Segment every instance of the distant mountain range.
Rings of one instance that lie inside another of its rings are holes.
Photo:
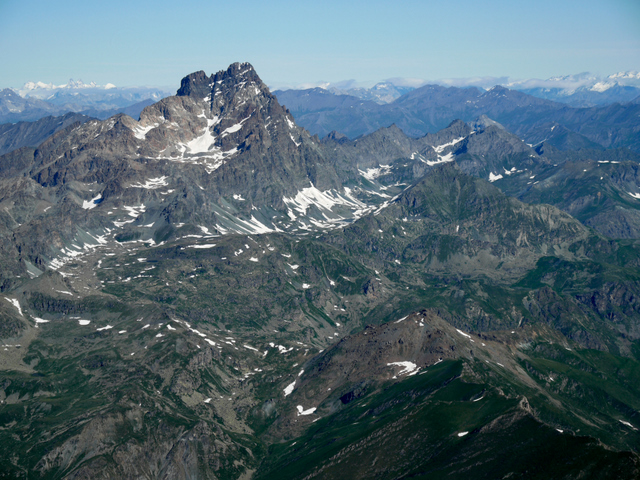
[[[491,77],[460,79],[443,79],[430,82],[418,79],[392,78],[369,87],[364,86],[353,80],[333,83],[323,82],[311,86],[335,95],[352,97],[382,105],[389,104],[417,89],[430,85],[461,88],[476,87],[480,92],[488,90],[497,85],[528,94],[538,98],[546,99],[576,107],[591,107],[630,102],[640,97],[640,72],[629,71],[616,73],[605,77],[584,73],[551,78],[544,80],[536,79],[514,80],[504,77]],[[33,121],[49,115],[63,115],[70,112],[79,113],[101,119],[107,118],[117,113],[125,113],[137,119],[143,108],[171,94],[167,89],[155,87],[118,87],[111,83],[99,85],[94,82],[85,83],[81,80],[70,79],[65,85],[41,82],[26,82],[22,87],[13,89],[6,88],[0,92],[0,123]],[[289,96],[293,95],[292,90],[308,90],[311,84],[303,89],[281,89],[278,94],[287,90]],[[353,103],[353,100],[342,100],[346,103]]]
[[[543,81],[537,80],[528,80],[510,82],[503,86],[524,92],[535,96],[568,104],[577,107],[587,107],[632,101],[640,96],[640,72],[620,72],[603,78],[586,73],[560,77],[554,77]]]
[[[110,110],[125,107],[149,99],[155,102],[169,95],[168,91],[155,87],[117,87],[110,83],[103,85],[98,85],[93,82],[86,84],[80,80],[75,82],[72,78],[67,84],[61,85],[46,84],[42,82],[28,82],[15,92],[25,99],[39,99],[75,111],[81,109],[94,108],[100,110]]]
[[[48,115],[63,115],[70,112],[83,114],[102,119],[107,118],[117,113],[125,113],[137,118],[143,108],[169,95],[169,92],[153,87],[128,87],[120,88],[112,84],[98,85],[93,82],[86,84],[81,81],[70,80],[67,84],[61,85],[48,84],[41,82],[28,82],[21,88],[15,90],[6,88],[0,92],[0,123],[13,123],[21,121],[34,121]]]
[[[282,103],[291,111],[298,123],[310,131],[322,137],[335,130],[351,138],[371,133],[380,128],[395,124],[409,135],[417,137],[440,130],[457,118],[468,122],[484,114],[505,126],[508,130],[534,145],[544,141],[551,142],[557,148],[617,148],[626,147],[640,152],[640,101],[633,101],[622,104],[616,103],[600,107],[579,108],[540,98],[518,91],[496,86],[487,91],[474,87],[463,88],[426,85],[405,94],[388,104],[380,104],[348,95],[337,95],[325,89],[291,90],[274,92]]]
[[[488,90],[496,85],[523,92],[536,97],[555,101],[578,107],[587,107],[628,102],[640,97],[640,73],[633,71],[616,73],[606,77],[602,77],[588,73],[555,77],[544,80],[538,79],[512,80],[506,77],[493,77],[446,79],[427,81],[415,79],[395,78],[378,83],[371,87],[365,87],[352,80],[333,83],[325,82],[310,84],[296,88],[280,88],[280,90],[307,90],[311,88],[321,88],[337,95],[348,95],[382,104],[390,103],[412,90],[427,85],[436,85],[461,88],[474,87],[484,90]]]

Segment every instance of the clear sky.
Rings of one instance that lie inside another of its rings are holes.
[[[123,0],[100,2],[89,0],[0,0],[0,88],[22,86],[27,80],[64,84],[70,78],[127,86],[141,85],[177,87],[182,76],[197,70],[213,73],[236,61],[250,61],[267,84],[285,84],[352,79],[369,82],[394,77],[430,79],[483,76],[522,78],[544,78],[587,71],[604,75],[619,71],[640,70],[640,0],[457,0],[449,2],[428,0],[308,1],[261,0],[225,1],[184,0],[180,2]]]

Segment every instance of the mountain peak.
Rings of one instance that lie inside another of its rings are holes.
[[[177,92],[176,96],[188,96],[200,98],[204,98],[211,94],[217,84],[232,83],[239,86],[244,81],[254,81],[262,84],[261,80],[250,63],[246,62],[237,62],[230,65],[226,70],[222,70],[208,77],[204,71],[193,72],[182,79],[180,87]]]
[[[496,85],[488,89],[486,93],[499,94],[505,93],[509,91],[509,89],[501,85]]]
[[[7,88],[0,90],[0,96],[5,97],[11,98],[12,97],[16,98],[18,96],[15,91],[10,88]]]
[[[460,119],[456,119],[451,122],[446,128],[436,133],[435,135],[439,135],[445,133],[456,138],[459,137],[465,137],[471,133],[470,126]]]
[[[469,123],[469,126],[476,132],[485,130],[490,126],[494,126],[502,130],[505,130],[505,127],[499,123],[493,120],[486,115],[482,114],[472,122]]]

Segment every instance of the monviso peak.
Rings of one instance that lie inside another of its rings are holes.
[[[225,70],[209,76],[200,71],[184,77],[178,95],[166,98],[144,109],[138,122],[123,114],[104,121],[93,120],[81,125],[72,125],[44,142],[38,149],[9,154],[3,164],[7,177],[6,198],[21,189],[27,177],[33,185],[26,200],[33,209],[24,218],[16,235],[24,245],[20,256],[7,244],[6,260],[34,266],[35,276],[48,268],[56,269],[96,249],[110,248],[124,241],[155,244],[189,235],[207,236],[231,233],[253,234],[280,231],[322,231],[345,225],[369,211],[383,198],[375,195],[372,204],[361,191],[359,174],[354,166],[338,163],[334,155],[295,123],[290,113],[280,105],[248,63],[235,63]]]

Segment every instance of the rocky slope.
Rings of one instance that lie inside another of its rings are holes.
[[[38,147],[44,140],[58,131],[76,122],[80,124],[87,122],[91,119],[85,115],[70,113],[59,117],[55,117],[49,116],[33,122],[19,122],[15,124],[6,124],[0,125],[0,155],[13,151],[23,147]]]
[[[510,195],[531,203],[548,203],[568,212],[587,225],[612,238],[638,238],[637,217],[640,205],[635,198],[639,184],[633,173],[640,162],[640,156],[626,149],[603,150],[597,149],[559,150],[552,145],[556,142],[544,142],[534,148],[506,130],[502,125],[484,115],[471,122],[455,121],[436,134],[428,134],[419,138],[408,137],[395,125],[382,129],[353,141],[336,134],[323,139],[323,143],[335,152],[342,163],[355,163],[364,178],[382,188],[390,188],[395,194],[397,186],[410,185],[439,163],[454,162],[465,172],[488,180]]]
[[[639,183],[637,173],[640,157],[624,149],[603,151],[599,150],[580,150],[576,152],[558,152],[551,146],[544,144],[537,149],[547,160],[527,169],[528,174],[514,175],[506,175],[496,180],[495,184],[509,194],[527,202],[552,204],[569,213],[584,223],[611,238],[636,238],[640,236],[638,189]]]
[[[630,478],[638,472],[638,462],[630,455],[616,455],[577,433],[567,438],[568,424],[550,426],[539,419],[550,414],[549,404],[559,405],[564,392],[558,390],[541,400],[540,372],[531,367],[538,356],[528,347],[516,347],[507,340],[465,333],[426,309],[378,327],[368,327],[358,334],[345,338],[325,353],[306,363],[289,396],[289,414],[282,415],[272,428],[287,431],[288,441],[270,448],[270,455],[257,474],[257,478],[344,478],[396,478],[401,475],[435,478],[461,478],[473,472],[474,478],[491,478],[510,474],[539,477],[571,478],[582,473],[598,479],[613,475]],[[538,461],[557,456],[556,448],[563,453],[557,459],[541,468]],[[502,379],[503,390],[493,390],[491,377]],[[505,453],[516,456],[512,461],[505,460]]]

